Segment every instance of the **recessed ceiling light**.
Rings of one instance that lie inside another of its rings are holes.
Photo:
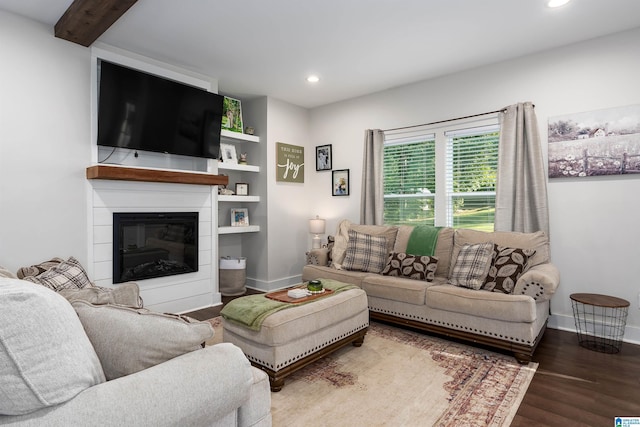
[[[551,8],[555,8],[560,7],[568,3],[571,0],[549,0],[547,4],[547,6]]]
[[[311,75],[306,78],[306,80],[307,82],[312,83],[316,83],[320,80],[318,76],[314,75]]]

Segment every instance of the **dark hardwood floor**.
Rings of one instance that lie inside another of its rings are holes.
[[[608,354],[592,351],[579,346],[575,333],[548,328],[534,355],[534,360],[539,366],[515,417],[511,426],[613,426],[615,416],[640,417],[640,346],[623,342],[620,354]],[[218,315],[223,306],[218,306],[192,312],[187,315],[202,321]],[[223,297],[223,305],[235,298]],[[249,289],[247,293],[257,293]]]
[[[579,346],[576,334],[548,328],[533,358],[540,364],[511,426],[572,426],[576,425],[593,426],[613,426],[615,416],[640,417],[640,346],[623,342],[620,353],[608,354],[592,351]]]

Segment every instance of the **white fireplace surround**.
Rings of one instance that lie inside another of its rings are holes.
[[[197,272],[137,281],[145,307],[155,311],[177,313],[187,312],[220,303],[221,296],[218,290],[218,265],[211,260],[217,260],[217,234],[213,225],[217,223],[217,213],[216,200],[217,186],[168,183],[123,181],[94,179],[88,180],[89,192],[88,222],[89,232],[89,271],[98,286],[117,287],[112,280],[113,212],[181,212],[190,211],[199,213],[199,247],[198,251],[199,267]]]

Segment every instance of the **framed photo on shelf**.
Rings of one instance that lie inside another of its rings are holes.
[[[332,170],[332,196],[349,196],[350,193],[349,188],[349,169],[345,169],[341,170]]]
[[[332,170],[332,144],[327,144],[329,145],[316,146],[316,171]]]
[[[236,151],[236,147],[232,144],[220,143],[220,150],[222,161],[223,163],[234,164],[238,164],[238,161]]]
[[[235,191],[236,195],[243,196],[247,196],[249,193],[249,184],[247,183],[236,183],[235,186]]]
[[[234,227],[249,226],[249,222],[248,209],[246,208],[232,208],[231,211],[231,226]]]
[[[240,100],[228,97],[225,96],[223,102],[223,115],[221,124],[221,128],[229,130],[234,132],[243,133],[243,125],[241,104]]]

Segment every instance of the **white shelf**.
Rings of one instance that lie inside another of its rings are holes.
[[[260,196],[249,196],[229,195],[219,195],[218,197],[218,201],[221,202],[259,202],[260,200]]]
[[[257,172],[261,171],[259,166],[250,165],[236,164],[220,162],[218,164],[218,169],[221,170],[232,170],[248,172]]]
[[[226,143],[236,144],[249,143],[259,143],[260,139],[258,136],[245,134],[222,129],[221,132],[221,140]],[[224,226],[218,227],[218,235],[250,233],[260,232],[260,225],[250,225],[248,226],[239,226],[235,227],[229,226]],[[260,173],[260,167],[255,165],[237,164],[218,162],[218,171],[223,171],[227,170],[231,171]],[[255,203],[260,202],[260,196],[218,195],[218,202],[249,203]]]
[[[228,130],[222,129],[221,132],[221,138],[227,138],[236,142],[248,142],[259,143],[260,139],[258,136],[245,134],[237,132],[233,132]]]
[[[230,226],[218,227],[218,235],[227,234],[235,234],[242,233],[259,232],[261,227],[257,225],[243,226],[232,227]]]

